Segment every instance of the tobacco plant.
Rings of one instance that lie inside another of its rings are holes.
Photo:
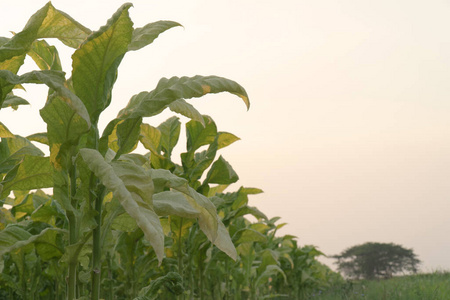
[[[164,260],[164,234],[160,216],[193,217],[204,235],[220,249],[236,260],[236,250],[212,203],[208,198],[180,180],[176,172],[170,173],[149,167],[151,158],[133,152],[147,126],[143,119],[158,114],[167,108],[199,122],[201,127],[206,126],[200,113],[184,100],[211,93],[228,92],[239,96],[248,108],[249,102],[245,90],[236,82],[216,76],[175,77],[161,79],[153,91],[137,93],[101,133],[98,126],[101,113],[110,105],[119,65],[126,54],[149,45],[163,32],[180,24],[169,21],[158,21],[135,29],[128,12],[132,5],[124,4],[98,31],[92,31],[48,3],[31,17],[23,30],[10,38],[0,38],[0,108],[15,107],[29,103],[14,94],[14,89],[30,83],[48,85],[48,97],[39,114],[47,125],[47,131],[24,137],[13,134],[5,124],[0,123],[0,168],[1,180],[0,188],[2,203],[12,205],[12,210],[1,208],[2,228],[0,235],[0,253],[3,265],[2,280],[7,282],[9,297],[31,299],[47,296],[52,299],[61,299],[64,292],[68,300],[85,298],[100,299],[103,262],[108,261],[111,270],[117,267],[111,259],[113,253],[103,250],[123,239],[123,245],[115,247],[118,253],[125,253],[121,258],[126,261],[127,250],[120,247],[137,247],[133,244],[143,235],[146,241],[143,245],[153,250],[159,265]],[[73,48],[71,77],[67,77],[62,69],[57,49],[46,42],[48,38],[56,38],[69,47]],[[19,70],[26,56],[32,57],[39,69],[19,75]],[[171,136],[162,136],[163,150],[170,154]],[[32,142],[48,145],[49,155],[45,156]],[[53,196],[41,192],[43,188],[52,188]],[[134,295],[135,277],[128,282]],[[126,267],[135,268],[136,261],[130,260]],[[151,285],[141,293],[151,290]],[[190,181],[197,177],[193,174]]]

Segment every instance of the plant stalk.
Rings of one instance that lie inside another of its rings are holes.
[[[67,299],[72,300],[76,298],[77,274],[77,265],[78,263],[76,257],[72,257],[69,263],[68,278],[68,286]],[[69,228],[69,245],[73,245],[77,243],[78,239],[77,228],[77,222],[76,217],[73,211],[67,211],[67,215]],[[69,174],[70,190],[69,192],[71,205],[75,208],[76,206],[75,200],[76,188],[76,168],[72,164]]]
[[[101,278],[101,257],[102,253],[101,248],[101,219],[103,200],[105,188],[103,185],[98,191],[95,200],[95,204],[94,208],[97,214],[95,217],[95,220],[97,224],[93,231],[93,250],[92,257],[93,261],[92,278],[92,287],[91,300],[99,300],[101,290],[100,286]]]

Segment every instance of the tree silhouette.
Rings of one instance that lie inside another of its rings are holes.
[[[403,272],[408,272],[417,273],[417,267],[420,263],[412,249],[406,249],[399,245],[391,243],[377,243],[369,242],[364,244],[351,247],[345,250],[340,254],[332,257],[337,259],[338,270],[342,272],[350,278],[361,279],[390,278],[395,274]]]

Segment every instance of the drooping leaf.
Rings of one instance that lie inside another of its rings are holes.
[[[132,51],[138,50],[152,43],[160,34],[169,29],[174,27],[181,26],[179,23],[171,21],[159,21],[150,23],[141,28],[136,28],[133,32],[131,43],[129,45],[127,50]]]
[[[108,20],[107,24],[91,35],[87,39],[75,52],[72,57],[73,61],[72,68],[73,66],[72,77],[74,90],[86,106],[92,121],[96,124],[100,113],[110,104],[111,98],[111,91],[117,75],[117,69],[123,57],[127,51],[131,39],[133,28],[133,24],[128,14],[128,10],[132,5],[128,3],[119,8],[112,18]]]
[[[67,231],[57,228],[52,228],[50,227],[43,230],[38,234],[33,235],[26,230],[22,227],[18,225],[9,225],[4,230],[0,231],[0,256],[7,252],[26,246],[34,242],[43,236],[47,234],[48,231],[52,231],[64,233]]]
[[[17,84],[30,83],[43,83],[55,91],[58,96],[74,111],[78,113],[85,121],[90,126],[89,116],[86,109],[80,99],[65,86],[65,77],[63,72],[59,71],[50,70],[34,71],[26,73],[20,76],[18,76],[7,70],[0,70],[0,79],[1,79],[8,84],[4,87],[13,86]]]
[[[142,168],[134,164],[122,162],[113,162],[111,165],[107,163],[98,151],[91,149],[81,149],[80,153],[83,159],[92,172],[97,176],[105,187],[112,192],[119,200],[121,204],[128,214],[135,219],[138,225],[142,230],[154,249],[160,263],[164,254],[164,234],[158,217],[154,211],[152,205],[153,185],[151,179]]]
[[[29,105],[30,103],[26,100],[11,93],[8,93],[3,103],[1,108],[11,107],[12,108],[15,110],[17,109],[19,105]]]
[[[248,109],[249,103],[247,93],[239,84],[231,80],[216,76],[195,76],[193,77],[173,77],[169,79],[162,78],[155,89],[150,92],[142,92],[132,97],[126,108],[119,112],[119,117],[123,118],[128,117],[149,117],[160,113],[173,102],[179,99],[187,99],[196,97],[200,97],[206,94],[213,93],[228,92],[239,96],[244,102]]]
[[[168,106],[171,111],[178,113],[186,117],[199,122],[203,125],[205,125],[204,122],[203,116],[190,104],[183,99],[179,99],[170,103]]]
[[[2,183],[3,185],[2,198],[8,196],[9,192],[13,190],[28,190],[44,188],[48,188],[53,186],[52,169],[50,162],[49,157],[30,156],[27,155],[17,167],[9,171]]]

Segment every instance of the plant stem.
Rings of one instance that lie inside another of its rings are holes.
[[[101,219],[103,200],[105,188],[103,185],[97,192],[95,199],[95,206],[94,208],[97,214],[95,217],[95,220],[97,224],[93,231],[93,250],[92,257],[93,261],[92,280],[92,287],[91,300],[100,300],[100,292],[101,270],[101,253],[102,255],[101,246]]]
[[[67,299],[71,300],[75,299],[76,295],[77,268],[77,260],[75,255],[69,262],[68,284],[68,288]],[[77,222],[76,217],[73,211],[68,210],[66,213],[68,219],[69,231],[69,245],[73,245],[77,243],[78,238],[77,229]],[[72,166],[70,172],[69,171],[70,190],[69,192],[71,205],[75,208],[76,206],[75,200],[76,188],[76,171],[75,166]]]

